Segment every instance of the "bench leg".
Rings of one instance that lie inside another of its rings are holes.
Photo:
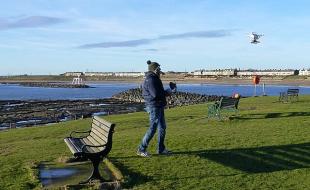
[[[93,180],[97,180],[104,181],[104,180],[101,176],[99,170],[99,165],[101,161],[100,157],[96,157],[98,158],[90,158],[91,161],[93,166],[92,174],[90,176],[87,180],[80,182],[80,184],[85,184],[91,182]]]

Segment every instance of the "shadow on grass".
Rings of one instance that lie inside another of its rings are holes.
[[[120,171],[124,174],[125,182],[122,186],[123,188],[130,189],[140,184],[143,184],[149,181],[152,181],[152,177],[144,175],[138,172],[131,170],[120,162],[112,158],[110,158],[113,163]],[[133,157],[129,157],[127,158],[131,158]],[[138,156],[137,158],[139,158]]]
[[[310,143],[305,143],[303,144],[284,145],[278,146],[273,146],[253,148],[222,150],[205,150],[189,152],[174,152],[174,154],[178,154],[197,155],[204,158],[214,161],[223,165],[249,173],[254,173],[271,172],[285,170],[291,170],[301,168],[310,168]]]
[[[243,120],[260,119],[277,118],[295,117],[306,116],[310,116],[310,112],[282,112],[284,113],[277,112],[273,112],[275,113],[271,113],[253,114],[247,114],[245,115],[232,117],[231,119],[236,120]]]

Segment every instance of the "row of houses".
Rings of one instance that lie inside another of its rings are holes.
[[[202,69],[187,73],[188,75],[197,76],[241,76],[239,77],[248,76],[252,76],[256,75],[263,76],[288,76],[295,75],[306,76],[310,76],[310,69],[308,70],[303,69],[301,70],[244,70],[230,69],[226,69],[220,70],[222,69],[214,70],[206,70]],[[71,76],[78,77],[76,76],[96,77],[142,77],[146,74],[143,72],[67,72],[61,75],[66,76]]]
[[[192,75],[197,76],[241,76],[239,77],[246,76],[253,76],[257,75],[262,76],[288,76],[295,75],[306,76],[310,76],[310,70],[264,70],[245,70],[229,69],[219,70],[221,69],[217,70],[197,70],[191,73]]]
[[[144,72],[67,72],[61,75],[66,76],[77,76],[94,77],[139,77],[144,76]]]

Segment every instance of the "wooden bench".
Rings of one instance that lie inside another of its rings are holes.
[[[79,183],[87,183],[92,180],[96,179],[104,181],[99,172],[99,164],[108,154],[112,148],[112,138],[114,130],[115,125],[95,115],[92,120],[91,126],[90,130],[86,131],[72,131],[69,137],[64,138],[65,143],[69,148],[73,155],[76,157],[89,159],[92,162],[93,168],[92,174],[90,176],[87,180]],[[85,136],[76,137],[72,137],[76,133],[83,133]]]
[[[208,118],[215,117],[216,117],[220,120],[222,120],[222,116],[221,111],[227,110],[228,111],[233,111],[236,113],[238,112],[238,108],[239,100],[240,98],[222,97],[221,96],[220,100],[215,102],[214,104],[208,105]]]
[[[289,89],[285,92],[280,92],[279,101],[282,102],[294,101],[298,101],[298,99],[299,89]]]

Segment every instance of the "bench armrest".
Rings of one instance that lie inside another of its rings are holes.
[[[85,147],[102,147],[106,146],[106,144],[102,145],[90,145],[87,144],[83,145],[81,149],[83,153],[84,152],[86,151],[83,151]]]
[[[71,139],[72,138],[72,134],[77,133],[90,133],[90,130],[86,131],[72,131],[70,134]]]

